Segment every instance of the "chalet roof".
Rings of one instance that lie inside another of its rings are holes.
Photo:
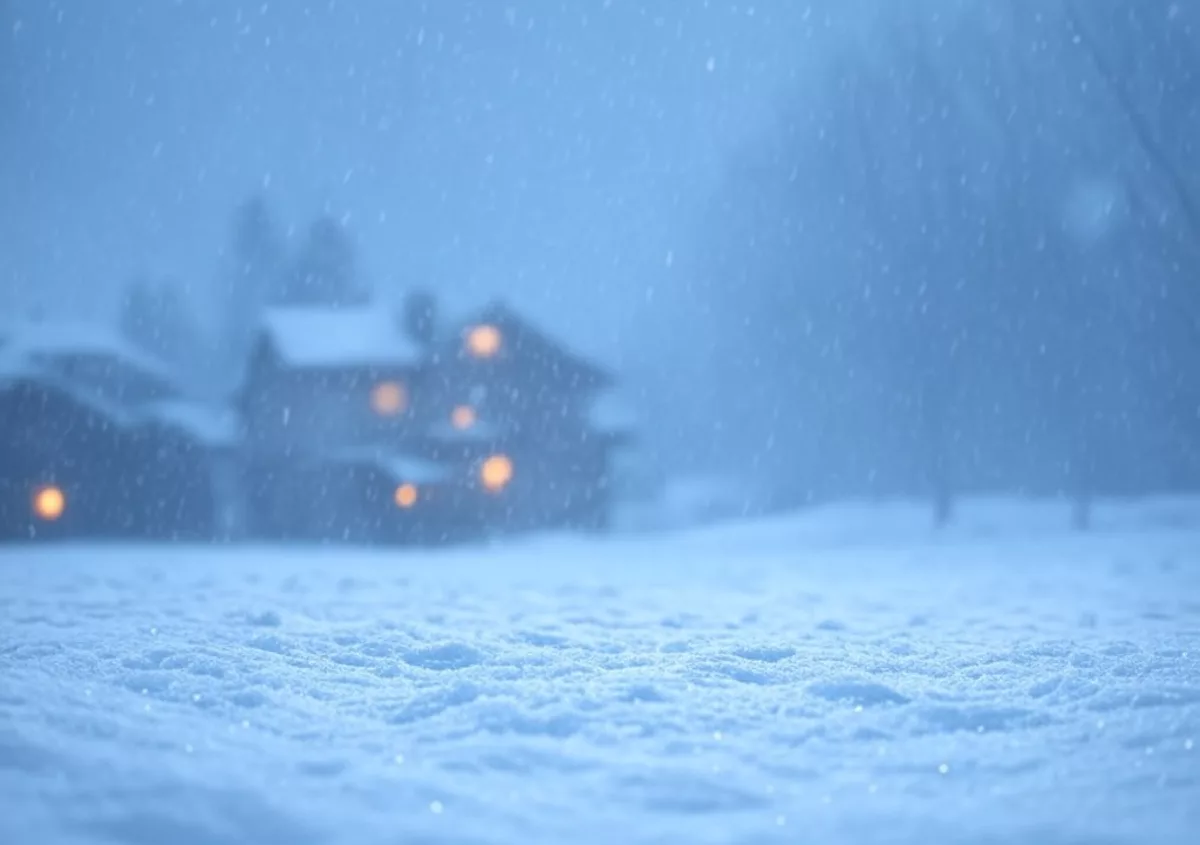
[[[132,410],[90,390],[83,390],[62,379],[32,371],[4,368],[0,373],[0,391],[31,390],[63,398],[73,406],[98,415],[118,428],[134,428],[139,420],[138,415]]]
[[[148,407],[142,415],[145,422],[151,422],[180,431],[196,441],[212,447],[230,447],[236,444],[241,435],[239,419],[233,409],[190,401],[175,400],[156,403]]]
[[[3,338],[0,338],[0,383],[18,378],[36,372],[36,368],[22,356],[9,348],[4,342]]]
[[[101,355],[125,362],[149,374],[168,381],[173,377],[170,368],[129,341],[116,330],[106,325],[92,321],[72,320],[38,320],[8,326],[2,333],[6,339],[3,348],[7,355],[21,356],[33,361],[46,358],[91,355]]]
[[[96,414],[109,424],[127,433],[134,434],[151,426],[159,426],[177,431],[193,442],[212,447],[225,447],[233,445],[240,434],[235,416],[227,409],[184,400],[170,400],[134,407],[115,401],[101,393],[78,385],[55,375],[33,372],[5,371],[0,368],[0,392],[22,386],[59,396],[80,409]]]
[[[372,466],[378,467],[389,474],[397,482],[409,482],[419,484],[428,484],[446,481],[450,475],[449,470],[441,464],[419,457],[388,450],[352,448],[332,451],[320,459],[336,463]]]
[[[379,304],[341,308],[298,306],[277,307],[266,310],[262,323],[262,331],[283,363],[297,368],[336,368],[360,366],[407,366],[419,362],[423,356],[422,349],[404,333],[396,312]]]
[[[588,407],[587,419],[592,429],[603,434],[622,434],[632,432],[637,426],[639,421],[636,411],[626,399],[613,390],[605,390],[594,397]]]
[[[467,429],[460,429],[445,421],[440,421],[431,425],[427,429],[427,436],[443,443],[452,444],[485,443],[496,439],[501,436],[502,431],[497,425],[483,421],[477,421]]]
[[[471,326],[485,323],[495,325],[511,342],[519,354],[539,361],[554,371],[567,374],[571,379],[587,386],[604,387],[613,383],[614,377],[604,365],[583,355],[568,342],[550,333],[503,301],[495,300],[484,307],[460,314],[448,322],[443,332],[443,343],[458,345],[462,342],[463,333]]]
[[[177,394],[174,375],[168,366],[121,336],[115,329],[95,322],[72,320],[37,320],[10,326],[0,347],[0,375],[51,377],[70,388],[90,391],[109,401],[136,403],[152,397],[160,399]]]

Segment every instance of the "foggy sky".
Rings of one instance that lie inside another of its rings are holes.
[[[94,3],[11,0],[6,38],[17,78],[12,137],[7,138],[0,215],[10,243],[0,256],[0,281],[15,302],[85,313],[114,308],[120,285],[138,270],[179,278],[205,307],[205,286],[217,272],[233,206],[252,190],[264,188],[287,223],[300,227],[324,208],[345,219],[358,238],[365,275],[384,294],[427,283],[460,302],[501,293],[618,364],[641,354],[667,319],[690,312],[687,266],[695,208],[713,188],[726,151],[759,129],[805,57],[794,50],[798,32],[812,29],[811,13],[789,3],[758,9],[727,4],[590,0],[586,2],[201,2]]]
[[[121,286],[138,271],[177,278],[210,317],[232,210],[251,191],[264,190],[286,223],[300,228],[322,210],[345,220],[358,241],[365,279],[386,296],[422,284],[456,307],[500,295],[633,379],[652,422],[649,453],[678,470],[746,468],[803,489],[814,476],[871,478],[912,458],[920,415],[910,416],[945,354],[932,347],[911,361],[925,338],[922,273],[947,286],[983,285],[943,316],[956,332],[983,328],[991,347],[970,361],[975,418],[949,432],[982,476],[1004,468],[1029,434],[1026,416],[1048,430],[1044,453],[1022,452],[1031,465],[1061,460],[1081,431],[1068,417],[1084,393],[1109,397],[1086,412],[1116,420],[1127,438],[1178,442],[1190,399],[1161,414],[1187,324],[1176,319],[1168,346],[1153,321],[1178,316],[1184,270],[1195,265],[1194,237],[1181,228],[1178,197],[1071,27],[1065,9],[1078,11],[1183,174],[1200,173],[1192,131],[1200,121],[1200,82],[1190,46],[1200,43],[1194,6],[1161,0],[1138,4],[1053,1],[1040,8],[1014,0],[832,0],[754,4],[645,0],[242,3],[222,0],[128,3],[2,1],[0,132],[0,288],[6,305],[79,313],[113,313]],[[1006,387],[990,376],[1042,336],[1076,347],[1054,363],[1069,388],[1052,395],[1013,372]],[[1082,372],[1072,363],[1092,348],[1118,355],[1112,366]],[[929,91],[910,85],[914,65],[936,76]],[[843,86],[854,79],[877,90],[852,102]],[[802,315],[824,302],[815,334]],[[1137,415],[1159,419],[1156,433],[1136,428]],[[824,442],[811,435],[814,424],[837,436]]]

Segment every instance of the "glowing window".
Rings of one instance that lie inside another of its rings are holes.
[[[490,492],[498,492],[508,485],[514,475],[514,468],[511,459],[504,455],[498,454],[488,458],[481,464],[479,474],[480,480],[486,490]]]
[[[491,358],[499,352],[502,344],[502,334],[496,326],[488,324],[482,324],[473,327],[466,333],[466,348],[471,355],[477,358]]]
[[[401,413],[406,409],[408,402],[406,390],[401,383],[394,381],[386,381],[378,384],[371,390],[370,401],[372,411],[381,416],[394,416]]]
[[[415,484],[405,483],[397,487],[394,494],[394,499],[396,506],[402,509],[407,509],[411,508],[417,503],[418,497],[418,489]]]
[[[34,495],[32,503],[33,510],[36,516],[45,521],[57,521],[65,511],[66,502],[64,493],[60,488],[51,485],[38,489]]]
[[[472,427],[475,423],[477,418],[475,410],[470,405],[459,405],[454,408],[451,414],[451,422],[454,428],[460,430],[466,430]]]

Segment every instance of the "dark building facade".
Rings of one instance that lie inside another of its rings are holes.
[[[178,400],[163,370],[92,327],[34,324],[24,328],[0,349],[0,536],[8,540],[107,538],[111,539],[204,540],[215,535],[216,504],[211,481],[212,452],[209,445],[180,414],[177,403],[173,414],[165,411]]]
[[[228,412],[184,400],[165,367],[96,327],[28,326],[0,347],[0,536],[10,540],[85,537],[165,539],[245,539],[304,543],[437,544],[537,529],[603,529],[612,507],[612,455],[630,441],[632,426],[601,411],[615,398],[615,377],[502,304],[438,324],[431,300],[419,300],[423,313],[364,302],[339,308],[295,305],[266,309]]]
[[[439,542],[541,528],[603,528],[610,509],[610,452],[628,438],[628,432],[595,427],[593,406],[615,386],[612,374],[579,356],[501,303],[438,325],[432,302],[424,297],[404,310],[366,304],[342,308],[292,307],[270,309],[264,318],[237,402],[245,426],[244,459],[250,535],[278,539]]]
[[[6,539],[41,539],[76,536],[109,536],[117,533],[128,518],[115,511],[122,496],[114,494],[115,481],[105,477],[112,469],[110,461],[121,460],[129,445],[123,431],[126,422],[105,409],[84,403],[64,391],[31,377],[6,379],[0,389],[0,444],[0,529]]]
[[[624,425],[597,425],[596,411],[602,404],[611,404],[615,393],[615,377],[609,370],[585,358],[505,304],[498,301],[441,328],[431,345],[431,374],[428,380],[439,418],[428,422],[443,427],[448,423],[465,437],[474,434],[488,443],[487,449],[465,454],[476,462],[476,484],[484,490],[489,525],[503,532],[547,528],[601,529],[608,526],[612,504],[613,451],[630,443],[632,430]],[[482,451],[505,458],[507,479],[502,498],[489,484]],[[453,446],[441,443],[443,452]]]
[[[434,457],[420,454],[421,415],[419,411],[429,370],[425,349],[405,334],[402,313],[369,303],[342,308],[291,306],[271,308],[265,313],[236,402],[245,428],[242,446],[247,534],[254,538],[296,541],[412,542],[452,541],[472,534],[472,519],[463,511],[453,476]]]

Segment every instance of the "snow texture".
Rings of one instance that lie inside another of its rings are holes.
[[[652,537],[591,541],[549,537],[499,548],[409,553],[317,549],[11,548],[0,553],[0,833],[5,843],[121,843],[195,845],[222,843],[868,843],[1192,843],[1200,821],[1200,531],[1196,505],[1098,512],[1097,532],[1079,536],[1062,531],[1067,508],[978,507],[952,533],[930,537],[923,511],[902,507],[824,511],[810,517]]]
[[[280,358],[289,365],[299,367],[408,366],[418,362],[423,354],[419,346],[403,334],[399,312],[382,306],[371,305],[350,307],[333,310],[317,307],[282,307],[269,309],[264,316],[264,329]]]

